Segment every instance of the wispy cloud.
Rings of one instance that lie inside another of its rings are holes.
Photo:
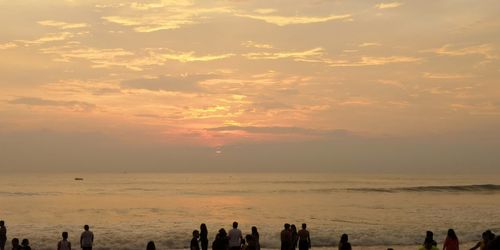
[[[351,61],[343,60],[331,61],[327,62],[330,66],[335,67],[351,67],[370,66],[374,66],[390,64],[399,63],[409,63],[418,62],[422,60],[421,58],[405,56],[399,56],[377,57],[370,57],[366,56],[361,58],[359,61]]]
[[[53,42],[68,40],[73,38],[87,34],[89,33],[87,32],[78,32],[74,33],[70,32],[62,32],[58,33],[52,33],[46,34],[43,36],[37,39],[31,40],[17,40],[15,41],[26,45],[39,45],[48,43]]]
[[[56,27],[54,28],[65,29],[73,29],[89,27],[89,25],[85,23],[69,23],[60,21],[48,20],[44,20],[42,21],[38,21],[37,23],[43,26]]]
[[[424,72],[423,75],[424,78],[433,79],[461,79],[474,77],[473,75],[461,74],[454,74],[440,73],[436,73]]]
[[[6,42],[8,43],[0,44],[0,50],[9,49],[18,47],[18,45],[12,42]]]
[[[379,3],[375,5],[375,8],[382,9],[387,9],[396,8],[402,6],[403,4],[399,2],[389,2],[385,3]]]
[[[146,79],[140,79],[128,80],[121,83],[122,88],[139,89],[143,89],[155,91],[159,91],[161,90],[165,91],[186,92],[203,92],[204,90],[199,83],[204,80],[212,78],[216,76],[210,75],[185,75],[181,76],[161,76],[156,78]]]
[[[273,46],[269,44],[262,43],[258,43],[253,41],[246,41],[241,43],[242,45],[243,46],[249,48],[269,49],[273,48]]]
[[[323,48],[316,48],[312,49],[303,51],[295,51],[273,52],[261,52],[249,53],[242,55],[245,57],[252,60],[275,59],[282,59],[291,58],[296,60],[305,59],[306,59],[323,55]]]
[[[35,97],[20,97],[9,101],[9,103],[14,104],[19,104],[31,106],[43,106],[62,107],[70,109],[76,111],[90,111],[96,108],[97,105],[86,102],[76,101],[54,100],[46,99]]]
[[[381,46],[381,44],[380,43],[370,42],[366,42],[359,44],[358,47],[370,47]]]
[[[163,30],[167,30],[178,29],[185,25],[199,23],[201,19],[206,19],[206,15],[220,13],[227,13],[231,12],[228,8],[220,7],[216,7],[212,8],[197,9],[189,8],[176,8],[166,9],[165,12],[159,13],[152,13],[136,15],[114,15],[101,17],[106,21],[124,26],[132,27],[135,32],[153,32]]]
[[[283,26],[299,24],[308,24],[321,23],[330,21],[343,20],[347,20],[352,18],[351,14],[339,15],[333,15],[320,17],[314,16],[289,16],[267,15],[263,15],[247,14],[235,13],[236,16],[248,18],[262,21],[280,26]]]
[[[160,61],[173,60],[181,62],[204,62],[224,59],[229,58],[236,55],[232,53],[218,54],[213,54],[197,55],[195,51],[184,52],[180,52],[167,49],[147,49],[151,57],[155,58]]]
[[[277,10],[276,9],[268,8],[264,8],[260,9],[255,9],[253,12],[260,14],[266,15],[264,14],[269,14],[277,12]]]
[[[483,56],[487,59],[494,59],[498,57],[494,53],[494,47],[490,44],[484,44],[466,47],[458,48],[450,44],[447,44],[439,48],[427,50],[423,50],[422,52],[430,52],[435,53],[440,55],[453,56],[479,55]]]
[[[176,61],[184,63],[195,62],[205,62],[224,59],[234,56],[236,54],[212,54],[198,55],[193,51],[183,52],[160,48],[148,48],[137,52],[133,52],[122,48],[103,49],[83,46],[77,43],[60,46],[39,49],[43,54],[51,54],[56,57],[55,61],[69,62],[77,60],[86,60],[90,62],[94,68],[124,67],[136,71],[141,71],[150,66],[159,66],[163,65],[168,61]]]

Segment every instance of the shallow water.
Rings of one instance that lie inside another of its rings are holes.
[[[234,220],[238,221],[243,232],[248,233],[253,225],[258,226],[261,236],[261,245],[265,248],[278,249],[280,229],[285,222],[299,225],[303,222],[307,223],[312,235],[313,247],[329,249],[335,246],[341,233],[348,233],[355,249],[385,249],[388,245],[398,249],[412,249],[423,240],[426,230],[434,231],[436,240],[442,241],[448,228],[454,228],[466,248],[480,238],[481,232],[487,229],[500,232],[500,178],[495,176],[446,176],[347,175],[325,174],[81,174],[45,174],[27,175],[1,174],[0,179],[0,219],[5,220],[8,227],[8,237],[29,238],[34,249],[54,249],[62,231],[68,231],[75,247],[83,225],[88,223],[96,236],[96,249],[144,249],[148,240],[154,240],[159,249],[187,249],[192,230],[198,229],[200,223],[207,223],[209,230],[209,239],[213,238],[215,231],[222,227],[228,229]],[[75,181],[73,177],[83,177],[85,181]]]

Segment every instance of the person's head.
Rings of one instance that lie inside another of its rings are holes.
[[[236,229],[237,227],[238,229],[238,222],[234,221],[236,222],[233,222],[232,227]]]
[[[307,227],[306,223],[303,223],[302,225],[302,229],[306,229]]]
[[[431,231],[426,231],[426,239],[433,239],[433,232]]]
[[[193,236],[193,238],[198,238],[199,236],[199,231],[198,230],[194,230],[192,234]]]
[[[224,228],[220,228],[218,232],[220,237],[226,237],[227,234]]]
[[[483,240],[487,240],[489,236],[488,235],[488,231],[486,231],[482,233],[482,238]]]
[[[13,238],[11,241],[13,247],[15,247],[19,246],[19,239],[17,238]]]
[[[297,231],[297,229],[295,225],[296,224],[292,224],[291,226],[291,230],[295,232]]]
[[[253,236],[254,235],[258,235],[258,231],[256,226],[252,226],[251,231]]]
[[[88,225],[84,225],[84,230],[87,231],[89,230],[89,226]]]
[[[24,246],[28,246],[29,244],[29,240],[25,238],[24,240],[23,238],[21,245]]]
[[[341,243],[347,243],[348,241],[348,235],[346,234],[342,234],[340,240]]]
[[[286,230],[290,229],[290,224],[286,223],[285,222],[284,227]]]
[[[147,244],[147,246],[146,250],[156,250],[155,243],[153,241],[149,241]]]
[[[68,237],[68,232],[63,232],[62,234],[62,238],[66,240]]]
[[[3,220],[0,220],[0,226],[4,226],[5,225]]]
[[[205,223],[202,223],[200,226],[200,232],[207,232],[208,231],[207,227]]]
[[[490,231],[492,230],[488,230],[486,231],[488,235],[488,239],[491,240],[493,240],[495,238],[495,234],[492,232]]]
[[[447,237],[452,238],[450,239],[456,240],[457,238],[455,231],[453,229],[449,229],[447,233]]]

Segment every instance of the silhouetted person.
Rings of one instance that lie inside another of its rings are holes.
[[[482,233],[482,237],[480,241],[478,242],[477,243],[474,247],[470,248],[470,250],[476,250],[478,247],[480,250],[484,250],[486,248],[486,244],[488,240],[488,237],[487,232],[489,231],[486,231]]]
[[[67,232],[63,232],[62,235],[62,240],[58,242],[57,249],[58,250],[71,250],[71,244],[68,240],[68,234]]]
[[[25,239],[22,240],[21,244],[22,248],[20,249],[25,250],[31,250],[31,247],[29,245],[29,240],[25,238]]]
[[[431,241],[433,246],[437,246],[437,242],[433,239],[433,232],[431,231],[426,231],[426,236],[424,242],[424,244],[427,240]]]
[[[246,246],[246,250],[256,250],[256,244],[254,238],[251,234],[248,234],[245,236],[246,244],[247,242]]]
[[[260,236],[259,234],[256,226],[254,226],[251,228],[252,236],[255,243],[255,246],[256,250],[260,250]]]
[[[241,248],[241,243],[243,239],[242,233],[238,228],[238,224],[237,222],[233,222],[233,228],[228,232],[229,244],[229,249],[234,250],[240,250]]]
[[[305,228],[307,228],[307,226],[304,222],[302,225],[302,229],[298,231],[298,242],[299,250],[307,250],[312,247],[311,246],[310,236],[309,231]]]
[[[208,248],[208,230],[206,224],[205,225],[204,223],[200,225],[200,237],[201,249],[203,250],[207,250]]]
[[[342,234],[342,235],[339,242],[338,249],[341,250],[352,250],[351,244],[349,243],[348,239],[348,235],[346,234]]]
[[[453,229],[449,229],[447,233],[447,236],[444,242],[443,246],[443,250],[459,250],[459,241],[454,230]]]
[[[430,238],[428,233],[427,236],[422,247],[418,250],[439,250],[434,243],[436,243],[433,239],[432,237],[431,237]],[[430,232],[429,230],[428,232]]]
[[[297,228],[296,228],[295,224],[292,224],[290,228],[291,228],[292,242],[292,249],[295,250],[297,248],[298,238]]]
[[[290,230],[290,224],[286,223],[285,225],[284,223],[284,229],[282,230],[280,234],[281,242],[281,250],[291,250],[292,248],[292,234]]]
[[[19,239],[17,238],[13,238],[11,241],[12,246],[12,250],[22,250],[22,248],[19,243]]]
[[[500,236],[497,236],[489,242],[487,247],[488,249],[489,250],[500,250]]]
[[[198,243],[198,239],[200,235],[199,231],[198,230],[194,230],[192,234],[193,237],[190,243],[190,250],[200,250],[200,247]]]
[[[7,241],[7,230],[5,224],[5,223],[2,219],[0,222],[0,250],[5,250],[5,245]]]
[[[93,232],[89,230],[89,226],[85,224],[84,228],[84,232],[82,232],[80,239],[80,244],[82,249],[85,250],[92,250],[94,238]]]
[[[228,250],[229,241],[227,235],[227,234],[224,228],[221,228],[215,238],[215,239],[212,244],[212,250]]]
[[[156,250],[155,243],[153,241],[149,241],[147,245],[146,250]]]

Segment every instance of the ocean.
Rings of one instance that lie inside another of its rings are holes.
[[[347,233],[354,249],[415,249],[424,239],[426,230],[433,230],[437,242],[442,242],[448,229],[454,228],[463,246],[468,249],[480,239],[481,233],[488,228],[500,234],[500,177],[492,175],[477,176],[439,175],[349,175],[328,173],[314,174],[284,173],[261,174],[229,173],[203,174],[168,174],[164,173],[146,174],[129,173],[111,174],[4,174],[0,175],[0,220],[5,220],[8,231],[8,238],[28,238],[33,249],[55,249],[62,231],[68,231],[74,248],[78,248],[79,236],[85,224],[90,226],[95,235],[95,249],[145,249],[148,240],[154,240],[158,249],[188,249],[192,231],[204,223],[208,225],[210,243],[220,228],[230,229],[233,221],[238,221],[243,234],[249,233],[252,226],[257,226],[261,237],[261,246],[266,249],[279,249],[279,234],[285,222],[299,226],[306,222],[311,235],[313,248],[331,249],[335,247],[342,233]],[[77,181],[74,177],[82,177],[84,181]]]

